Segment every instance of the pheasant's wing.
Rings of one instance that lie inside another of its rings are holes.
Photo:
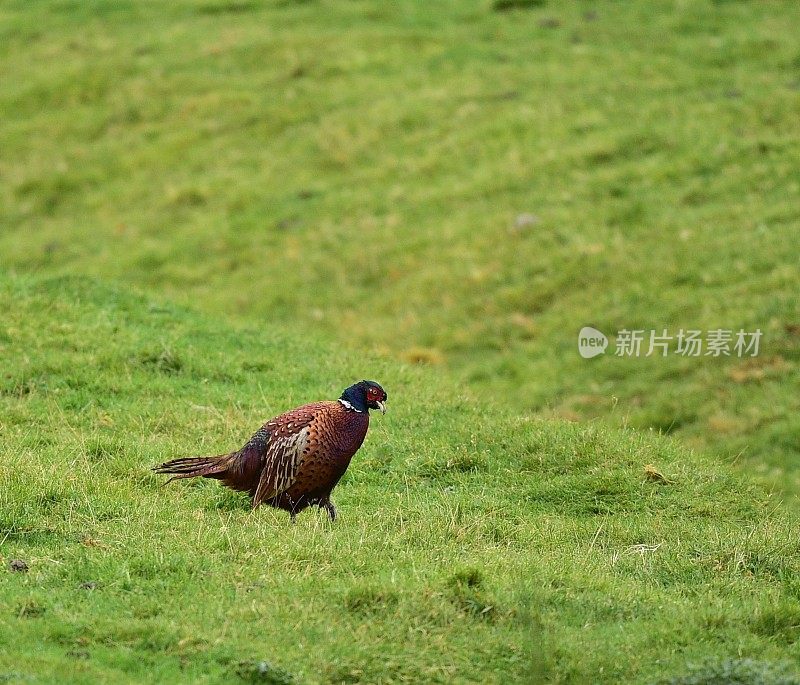
[[[253,508],[291,488],[299,469],[313,442],[312,436],[315,418],[326,403],[314,403],[291,411],[273,419],[263,426],[250,443],[256,441],[262,433],[258,449],[261,459],[261,474],[253,500]]]

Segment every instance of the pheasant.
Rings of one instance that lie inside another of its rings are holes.
[[[212,478],[235,490],[249,492],[253,508],[265,504],[288,511],[293,523],[297,513],[312,505],[326,510],[331,520],[335,521],[337,510],[329,496],[347,469],[351,459],[363,443],[369,426],[369,409],[377,409],[384,413],[387,394],[377,382],[363,380],[345,389],[338,401],[325,401],[306,404],[267,421],[242,448],[231,453],[217,456],[179,458],[154,467],[155,473],[174,474],[167,482],[177,479],[199,477]]]

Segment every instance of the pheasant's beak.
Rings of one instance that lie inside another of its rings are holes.
[[[381,401],[376,401],[376,403],[378,407],[382,414],[385,414],[386,410],[385,403]]]

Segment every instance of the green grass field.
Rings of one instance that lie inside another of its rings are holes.
[[[436,373],[339,353],[298,338],[235,327],[220,331],[214,319],[81,279],[3,281],[0,301],[6,312],[3,352],[18,363],[2,383],[2,547],[5,560],[23,558],[31,570],[3,575],[0,629],[2,678],[12,682],[229,682],[237,674],[247,680],[314,682],[647,682],[686,670],[688,663],[745,655],[778,664],[792,654],[800,620],[800,557],[796,521],[724,468],[663,438],[524,416],[443,389]],[[342,518],[332,527],[316,509],[302,514],[292,527],[285,512],[249,511],[247,500],[206,481],[164,486],[147,468],[177,454],[225,452],[270,415],[309,398],[334,396],[340,389],[327,379],[349,378],[366,366],[394,390],[391,412],[375,420],[368,442],[337,493]],[[651,464],[670,482],[645,474]]]
[[[796,247],[800,216],[800,52],[796,38],[800,4],[787,1],[610,2],[496,1],[366,3],[362,0],[125,2],[5,0],[0,6],[0,555],[0,682],[340,682],[798,683],[800,623],[800,412],[800,269]],[[285,513],[248,510],[247,501],[210,483],[163,483],[147,469],[166,458],[234,449],[269,416],[307,401],[332,397],[363,376],[381,381],[391,400],[335,494],[342,518],[333,527],[315,510],[291,526]],[[613,334],[622,329],[762,329],[758,358],[580,358],[575,338],[585,324]],[[28,573],[9,571],[14,559],[27,561]]]

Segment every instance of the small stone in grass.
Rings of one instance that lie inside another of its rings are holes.
[[[28,564],[24,561],[19,559],[11,559],[8,564],[10,572],[16,572],[23,573],[28,572],[29,568]]]
[[[522,213],[517,216],[511,229],[513,232],[520,233],[533,226],[537,225],[541,221],[537,215],[530,213]]]

